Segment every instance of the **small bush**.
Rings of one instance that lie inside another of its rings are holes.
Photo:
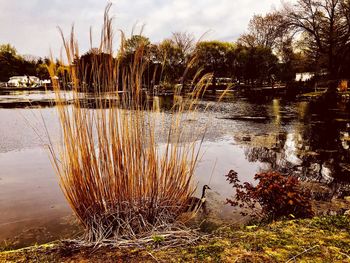
[[[285,176],[277,172],[272,171],[258,174],[255,175],[254,179],[259,181],[256,187],[246,182],[241,184],[238,178],[238,174],[232,170],[226,175],[228,181],[236,191],[235,195],[233,200],[227,198],[227,203],[233,206],[237,206],[243,209],[247,209],[251,211],[251,216],[263,218],[269,221],[280,218],[285,217],[305,218],[314,216],[312,210],[310,192],[301,188],[299,182],[295,177],[289,176]],[[241,215],[247,215],[247,212],[243,211]]]

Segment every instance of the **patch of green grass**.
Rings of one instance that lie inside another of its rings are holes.
[[[199,260],[211,260],[215,262],[222,262],[222,257],[221,253],[225,250],[224,245],[218,242],[215,242],[215,243],[207,245],[201,245],[196,247],[195,250],[195,257]]]
[[[346,216],[328,216],[326,217],[316,217],[311,220],[311,226],[320,229],[330,231],[342,230],[346,231],[350,234],[350,217]]]
[[[153,242],[158,245],[165,241],[165,237],[164,236],[154,235],[152,238]]]

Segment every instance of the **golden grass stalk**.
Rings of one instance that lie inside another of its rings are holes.
[[[79,52],[73,29],[70,38],[66,40],[61,31],[69,70],[69,78],[72,83],[72,106],[67,106],[61,94],[62,83],[53,79],[57,108],[60,120],[63,143],[58,149],[51,144],[50,149],[54,166],[58,174],[62,191],[75,214],[86,230],[87,238],[91,241],[99,241],[116,238],[134,238],[158,229],[165,229],[170,225],[175,223],[184,210],[187,200],[194,192],[193,177],[199,154],[202,135],[192,131],[192,140],[186,139],[184,116],[194,112],[199,91],[206,81],[199,81],[191,100],[177,100],[170,114],[157,112],[143,97],[142,92],[144,75],[148,62],[144,60],[146,47],[140,47],[136,50],[133,62],[126,67],[120,65],[120,61],[113,56],[113,38],[112,21],[108,15],[109,5],[106,9],[100,45],[96,52],[109,54],[105,59],[95,55],[90,65],[78,64]],[[85,82],[88,78],[93,84],[93,95],[88,101],[93,104],[93,108],[86,104]],[[53,64],[48,68],[52,77],[57,74]],[[160,145],[159,139],[160,133],[166,134],[164,142]]]

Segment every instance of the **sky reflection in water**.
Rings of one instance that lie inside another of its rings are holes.
[[[347,185],[350,174],[350,128],[349,103],[345,102],[329,105],[305,102],[296,102],[286,103],[282,100],[270,99],[263,101],[250,101],[244,98],[231,98],[212,107],[210,111],[198,113],[196,120],[188,120],[188,125],[203,126],[207,125],[207,132],[202,148],[204,155],[198,164],[196,179],[198,183],[198,195],[203,184],[209,184],[213,190],[209,194],[213,209],[218,217],[237,220],[232,214],[232,209],[224,204],[225,199],[232,195],[232,187],[227,183],[225,175],[231,169],[237,171],[242,181],[252,182],[254,174],[262,170],[271,169],[295,175],[305,179],[331,183],[341,183]],[[42,146],[48,142],[42,119],[44,119],[52,138],[59,138],[59,125],[54,107],[34,108],[23,108],[23,105],[30,106],[32,101],[47,101],[52,99],[53,95],[40,92],[26,92],[24,93],[4,93],[0,95],[0,240],[18,235],[20,245],[24,245],[56,239],[72,231],[71,212],[60,190],[46,150]],[[167,109],[171,103],[170,98],[157,98],[157,105],[161,108]],[[39,228],[43,229],[30,238],[22,231]],[[8,106],[10,102],[21,106],[16,107]]]

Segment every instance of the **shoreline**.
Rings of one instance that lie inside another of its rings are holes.
[[[308,262],[350,262],[350,216],[325,216],[305,219],[278,221],[263,225],[251,225],[239,227],[225,226],[219,227],[207,235],[202,233],[198,241],[191,244],[186,244],[176,247],[166,246],[160,241],[155,239],[144,246],[133,246],[121,248],[112,245],[98,246],[77,246],[67,241],[56,241],[51,243],[14,250],[0,252],[0,262],[7,262],[128,262],[289,262],[299,261]]]

